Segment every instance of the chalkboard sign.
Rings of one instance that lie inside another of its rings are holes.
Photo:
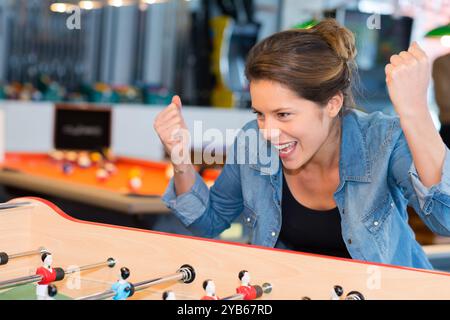
[[[54,145],[54,149],[65,150],[85,150],[89,151],[96,150],[101,150],[105,148],[110,148],[111,140],[111,123],[112,113],[110,107],[103,107],[84,105],[73,105],[59,104],[55,106]]]

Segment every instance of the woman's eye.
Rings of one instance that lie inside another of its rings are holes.
[[[255,115],[256,113],[256,115],[258,118],[262,117],[262,113],[254,110],[252,111]]]
[[[291,113],[278,113],[278,117],[281,118],[285,118],[291,115],[289,114]]]

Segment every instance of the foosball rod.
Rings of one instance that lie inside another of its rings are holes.
[[[66,275],[81,271],[103,267],[107,266],[111,268],[115,266],[116,262],[114,258],[109,258],[107,261],[98,263],[91,264],[83,266],[77,268],[73,268],[65,270],[62,268],[53,268],[53,271],[56,272],[56,277],[55,282],[63,280]],[[4,281],[0,281],[0,290],[21,285],[38,282],[40,282],[44,279],[42,275],[32,275],[30,276],[26,276],[8,280]]]
[[[251,286],[256,289],[256,294],[255,298],[260,298],[263,294],[267,294],[271,292],[272,290],[272,285],[268,283],[264,283],[262,286],[256,285]],[[220,300],[245,300],[246,296],[243,294],[238,294],[240,293],[225,297]]]
[[[10,260],[23,257],[41,254],[49,251],[43,247],[41,247],[36,250],[29,251],[18,253],[13,254],[9,254],[5,252],[0,252],[0,265],[6,265]]]
[[[184,283],[190,283],[194,281],[195,277],[195,271],[193,267],[189,265],[183,265],[173,274],[162,277],[140,282],[135,283],[131,283],[130,294],[128,297],[131,297],[136,291],[140,291],[153,286],[163,283],[174,281],[180,281]],[[116,294],[116,292],[112,290],[108,290],[103,292],[83,297],[76,299],[77,300],[102,300],[114,297]]]
[[[0,203],[0,210],[3,210],[16,208],[28,206],[30,206],[33,204],[30,202],[12,202],[8,202],[4,203]]]

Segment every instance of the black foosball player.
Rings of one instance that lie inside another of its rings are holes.
[[[280,31],[266,38],[252,48],[246,61],[245,74],[249,84],[252,107],[256,118],[238,131],[233,141],[223,143],[230,146],[221,173],[210,190],[196,171],[190,157],[190,133],[184,119],[180,96],[174,96],[171,104],[161,111],[154,120],[154,127],[174,166],[174,174],[162,199],[166,205],[195,236],[216,238],[243,214],[251,236],[251,244],[346,258],[426,269],[433,268],[408,223],[407,207],[411,206],[432,231],[442,236],[450,236],[450,153],[436,129],[428,107],[427,94],[431,72],[427,55],[415,41],[408,49],[392,56],[385,69],[386,83],[392,106],[388,114],[380,112],[365,113],[354,102],[352,90],[357,71],[356,64],[357,47],[353,33],[333,19],[325,19],[311,28]]]
[[[205,295],[200,299],[203,300],[220,300],[220,299],[216,294],[216,288],[215,284],[212,280],[208,279],[203,282],[202,286],[205,292]]]
[[[342,286],[337,285],[333,287],[331,294],[331,300],[340,300],[344,293]]]
[[[162,297],[163,300],[176,300],[176,296],[174,292],[169,290],[170,291],[167,291],[163,292]]]

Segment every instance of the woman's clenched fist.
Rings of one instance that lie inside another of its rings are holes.
[[[154,122],[154,128],[166,150],[170,156],[172,163],[177,165],[190,163],[190,135],[182,115],[182,104],[179,96],[174,96],[170,105],[169,105],[158,114]]]

